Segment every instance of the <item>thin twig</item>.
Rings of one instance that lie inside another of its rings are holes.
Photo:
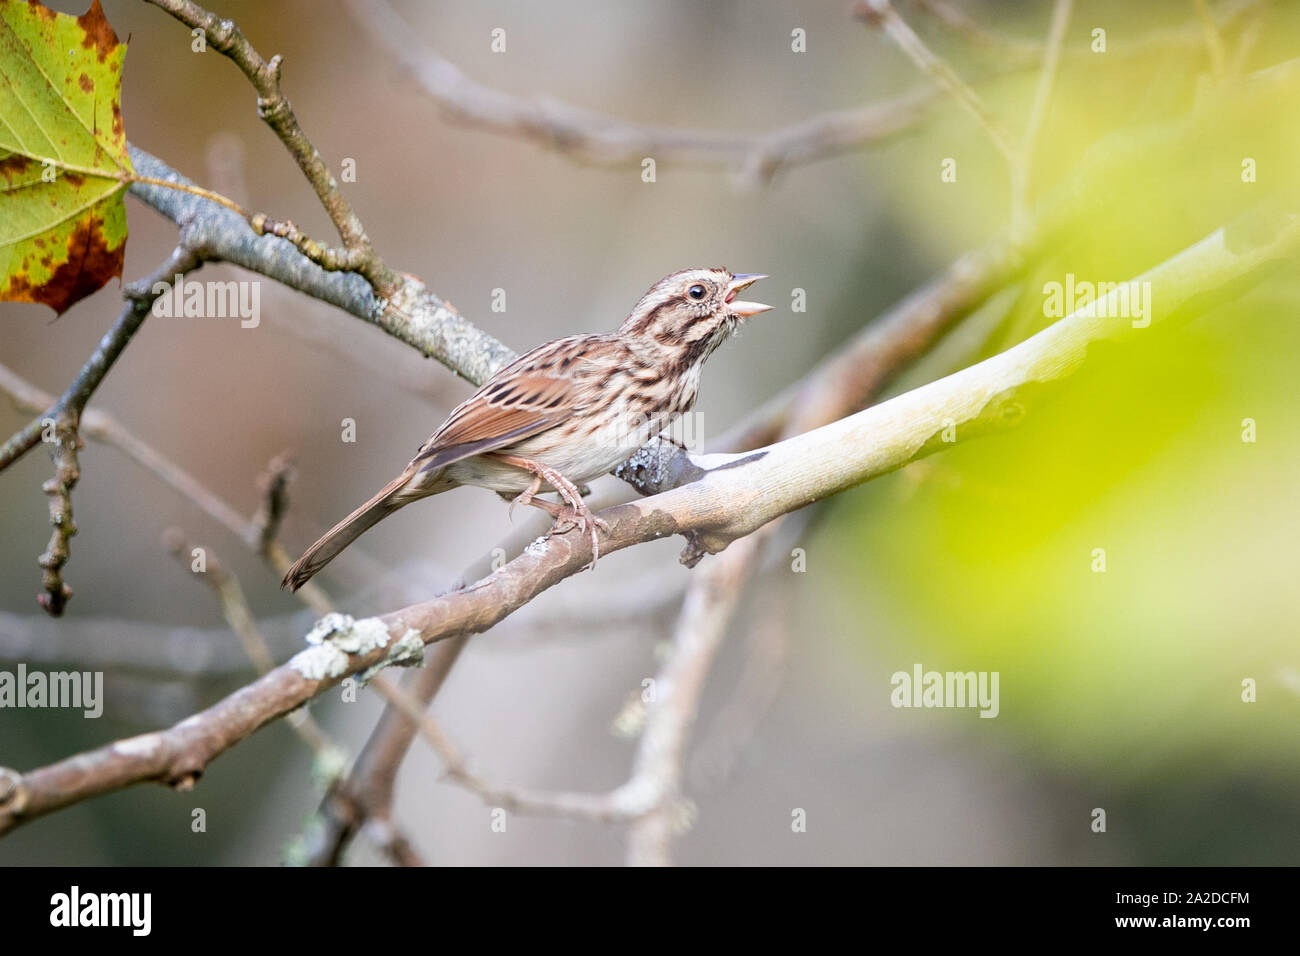
[[[795,165],[884,142],[914,127],[926,114],[936,98],[932,87],[919,88],[896,98],[858,108],[823,113],[791,125],[756,134],[679,128],[628,122],[548,98],[517,97],[477,83],[427,45],[421,44],[390,4],[373,0],[349,0],[347,7],[355,24],[415,78],[424,92],[453,120],[479,128],[525,139],[581,162],[600,164],[639,162],[646,156],[691,165],[730,165],[739,171],[741,183],[758,184]]]
[[[1211,65],[1212,74],[1216,80],[1222,80],[1225,74],[1226,55],[1223,40],[1208,4],[1207,0],[1193,0],[1193,5],[1204,36],[1205,43]]]
[[[620,798],[620,792],[598,793],[531,791],[495,786],[471,771],[464,755],[427,711],[422,701],[405,688],[389,682],[381,691],[389,703],[416,725],[419,735],[441,759],[448,778],[480,796],[486,804],[513,812],[529,814],[569,816],[601,822],[623,821],[630,818],[630,810]]]
[[[790,651],[794,596],[793,573],[785,561],[763,579],[753,616],[753,621],[743,652],[743,670],[736,686],[712,722],[692,759],[690,776],[703,790],[715,790],[730,778],[763,719],[778,696],[786,670]]]
[[[236,63],[258,93],[258,114],[277,135],[293,157],[336,227],[344,245],[341,251],[311,241],[289,225],[258,217],[258,230],[290,238],[304,255],[328,270],[353,271],[363,275],[379,294],[387,296],[401,286],[402,280],[385,265],[376,253],[359,219],[344,196],[339,184],[314,146],[304,133],[281,86],[281,58],[277,55],[265,61],[231,20],[220,18],[189,0],[148,0],[191,28],[203,31],[207,43]]]
[[[1013,167],[1022,160],[1013,145],[1011,136],[979,97],[942,58],[931,51],[887,0],[862,0],[854,8],[855,15],[870,25],[882,29],[916,65],[958,101],[983,127],[999,150]]]
[[[39,416],[8,440],[0,450],[0,471],[11,464],[41,440],[42,420],[65,410],[80,413],[99,384],[148,316],[153,302],[160,294],[151,291],[157,282],[169,283],[176,274],[187,274],[200,266],[201,258],[184,246],[178,246],[164,262],[148,276],[127,288],[131,298],[108,333],[103,337],[74,380],[55,404],[44,414]]]
[[[390,702],[377,722],[348,775],[327,793],[322,803],[306,856],[309,863],[316,866],[338,866],[352,837],[364,827],[368,819],[382,819],[391,816],[397,775],[418,732],[418,725]],[[468,642],[468,635],[458,635],[438,644],[433,651],[431,660],[403,681],[403,687],[420,706],[421,711],[426,709],[440,690]],[[517,532],[499,546],[503,554],[517,554],[537,535],[526,529]],[[477,560],[465,573],[464,580],[479,580],[492,572],[492,558],[485,556]]]
[[[629,865],[666,865],[671,862],[670,844],[683,819],[681,786],[686,744],[713,661],[724,639],[742,591],[747,568],[758,558],[765,535],[753,535],[736,542],[718,561],[711,563],[705,584],[694,584],[687,592],[667,661],[654,679],[654,700],[650,705],[634,763],[631,786],[652,794],[650,811],[640,816],[629,828],[627,858]]]
[[[278,456],[269,463],[267,472],[258,480],[264,496],[257,515],[250,521],[191,474],[177,465],[156,448],[140,439],[113,416],[101,410],[90,408],[81,415],[78,431],[82,436],[111,446],[151,473],[242,542],[252,545],[274,571],[278,580],[293,560],[274,537],[287,506],[285,496],[289,462],[285,456]],[[48,394],[0,363],[0,393],[6,393],[20,410],[46,415],[56,401]],[[309,582],[296,594],[319,614],[327,613],[333,608],[318,582]],[[348,551],[372,565],[379,564],[363,551]],[[273,513],[277,515],[273,529],[264,524]]]
[[[1013,62],[1030,64],[1037,63],[1044,53],[1044,45],[1035,40],[1009,36],[986,27],[946,0],[911,0],[917,9],[931,15],[944,26],[961,34],[963,38],[975,45],[991,49]],[[1204,43],[1203,27],[1197,22],[1175,27],[1160,29],[1120,45],[1110,54],[1116,57],[1147,57],[1165,48],[1186,47]],[[1272,0],[1223,0],[1211,14],[1212,21],[1220,32],[1229,29],[1245,14],[1258,11]],[[1094,56],[1088,48],[1065,51],[1064,56],[1086,60]]]
[[[479,385],[517,355],[513,350],[467,321],[459,312],[412,277],[405,277],[405,284],[390,297],[401,309],[388,309],[389,300],[381,297],[361,275],[343,272],[329,272],[304,257],[290,242],[271,235],[258,236],[240,216],[203,198],[153,186],[135,185],[130,193],[181,227],[182,241],[208,261],[225,261],[271,278],[290,288],[336,306],[378,327],[428,357],[435,358],[466,380]],[[178,172],[148,152],[131,145],[130,152],[135,167],[165,181],[189,182]]]
[[[81,476],[77,455],[82,442],[78,431],[82,414],[90,397],[144,322],[160,292],[153,291],[156,286],[166,287],[175,275],[188,273],[199,266],[201,259],[184,246],[178,246],[163,264],[149,276],[127,288],[128,303],[62,396],[43,415],[39,416],[8,440],[0,451],[0,471],[39,443],[46,422],[50,423],[54,433],[53,459],[56,474],[42,486],[50,500],[49,513],[54,530],[46,550],[38,559],[42,570],[42,591],[38,598],[41,607],[52,616],[61,616],[72,595],[72,589],[63,578],[62,571],[70,556],[69,543],[77,529],[72,514],[71,491]]]
[[[172,526],[163,533],[163,547],[176,558],[183,568],[209,585],[215,594],[223,617],[240,642],[246,655],[260,675],[273,669],[275,662],[269,647],[258,626],[237,576],[227,568],[211,548],[203,548],[203,570],[193,571],[194,544],[181,529]],[[344,768],[346,761],[343,750],[331,740],[305,708],[290,717],[290,727],[314,753],[317,764],[328,782]]]
[[[1048,32],[1045,54],[1033,103],[1020,154],[1022,161],[1012,167],[1012,228],[1018,235],[1027,232],[1029,227],[1029,207],[1033,166],[1037,144],[1052,96],[1065,35],[1072,10],[1073,0],[1056,0]]]
[[[415,36],[411,27],[384,0],[348,0],[347,6],[357,26],[411,75],[450,120],[496,133],[523,139],[579,162],[604,165],[640,162],[645,156],[690,165],[733,167],[743,185],[758,185],[795,166],[881,144],[919,125],[936,102],[936,90],[929,84],[890,99],[856,108],[820,113],[794,124],[756,133],[688,129],[633,122],[585,109],[549,97],[515,96],[478,83]],[[1042,43],[997,35],[940,0],[922,0],[917,4],[978,43],[997,49],[1004,57],[990,75],[1033,68],[1043,56]],[[1116,51],[1118,56],[1147,55],[1158,48],[1187,46],[1201,41],[1199,27],[1160,30]],[[1225,29],[1242,11],[1259,5],[1264,0],[1225,0],[1215,20]]]
[[[912,0],[912,4],[917,10],[934,17],[937,22],[958,33],[973,45],[988,48],[1006,57],[1037,61],[1043,54],[1042,44],[1034,40],[1010,36],[991,29],[978,22],[963,10],[943,0]]]
[[[70,556],[69,541],[78,532],[73,517],[71,493],[80,477],[78,450],[83,446],[78,431],[78,418],[74,409],[60,410],[51,422],[55,436],[51,453],[56,473],[41,486],[49,499],[49,517],[53,530],[48,546],[37,561],[43,570],[42,591],[38,598],[41,607],[50,615],[56,617],[61,615],[72,595],[72,590],[62,577],[62,569]]]

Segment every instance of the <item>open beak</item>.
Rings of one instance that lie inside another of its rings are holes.
[[[774,307],[759,303],[734,300],[737,294],[759,280],[768,276],[760,274],[736,274],[729,285],[726,300],[729,309],[734,313],[743,317],[750,317],[772,309]]]

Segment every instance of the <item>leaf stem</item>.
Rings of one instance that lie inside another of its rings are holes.
[[[251,220],[251,214],[236,202],[218,193],[193,184],[143,176],[123,170],[112,172],[103,169],[80,166],[49,158],[39,158],[40,162],[69,173],[113,180],[129,185],[136,183],[158,186],[192,194],[210,200],[234,211],[246,220]]]

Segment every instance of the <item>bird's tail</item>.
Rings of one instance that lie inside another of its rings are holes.
[[[419,471],[413,464],[371,498],[338,523],[313,544],[287,571],[281,586],[296,591],[358,537],[379,521],[421,495],[399,494]]]

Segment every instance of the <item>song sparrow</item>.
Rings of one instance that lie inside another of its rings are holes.
[[[724,269],[694,269],[671,274],[653,285],[615,332],[569,336],[538,346],[503,368],[447,417],[401,474],[319,539],[287,572],[282,584],[295,591],[356,538],[387,515],[413,501],[467,484],[487,488],[514,502],[540,507],[556,519],[552,532],[575,525],[592,537],[593,566],[600,553],[597,529],[608,531],[606,523],[590,513],[576,486],[612,470],[694,405],[704,361],[746,319],[772,307],[738,300],[735,295],[765,275],[731,273]],[[555,490],[564,504],[537,499],[542,490]]]

